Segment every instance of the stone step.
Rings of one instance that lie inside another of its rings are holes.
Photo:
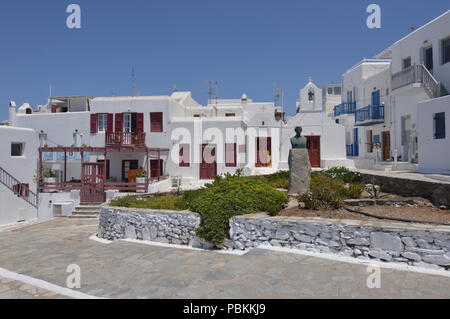
[[[77,211],[73,212],[73,215],[99,215],[99,211],[95,211],[81,210],[82,211]]]
[[[99,216],[97,215],[80,215],[76,214],[71,216],[70,215],[69,219],[98,219]]]
[[[87,211],[98,212],[100,211],[100,207],[88,206],[77,206],[75,209],[76,212],[81,211]]]

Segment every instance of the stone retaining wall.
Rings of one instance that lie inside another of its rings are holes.
[[[367,260],[371,259],[388,262],[394,262],[423,267],[450,270],[450,227],[438,226],[410,226],[403,224],[369,222],[295,218],[285,217],[270,217],[266,215],[252,215],[233,218],[230,222],[231,245],[235,249],[241,250],[254,248],[260,245],[266,245],[304,250],[314,252],[330,253]]]
[[[439,206],[443,205],[444,206],[450,207],[450,184],[435,182],[437,183],[432,182],[384,176],[366,174],[362,173],[361,175],[364,183],[369,184],[380,185],[382,192],[394,194],[406,197],[420,197],[425,198],[431,201],[435,204]]]
[[[184,212],[157,210],[122,208],[102,207],[100,214],[100,220],[98,233],[98,237],[109,240],[128,239],[135,239],[174,244],[182,244],[186,245],[191,244],[195,237],[195,230],[200,226],[200,219],[199,215],[189,212]]]

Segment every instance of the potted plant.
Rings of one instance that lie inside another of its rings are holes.
[[[140,170],[136,175],[136,183],[141,185],[144,184],[146,185],[147,172],[144,170]],[[145,193],[145,190],[139,190],[136,192],[141,193]]]
[[[43,175],[44,183],[49,184],[49,183],[52,184],[57,183],[57,175],[51,170],[47,170]]]

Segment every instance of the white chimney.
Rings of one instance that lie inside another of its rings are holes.
[[[9,104],[9,126],[14,127],[16,124],[16,103],[13,101],[12,100]]]

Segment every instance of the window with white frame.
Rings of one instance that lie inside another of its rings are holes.
[[[124,114],[124,132],[129,133],[131,133],[133,131],[132,124],[132,114]]]
[[[106,114],[98,114],[97,117],[98,128],[98,132],[105,132],[107,131],[107,127],[108,115]]]
[[[15,142],[11,143],[11,156],[14,157],[20,157],[24,155],[24,143],[20,143]]]
[[[441,41],[442,53],[442,64],[445,64],[450,62],[450,37],[446,39]]]

